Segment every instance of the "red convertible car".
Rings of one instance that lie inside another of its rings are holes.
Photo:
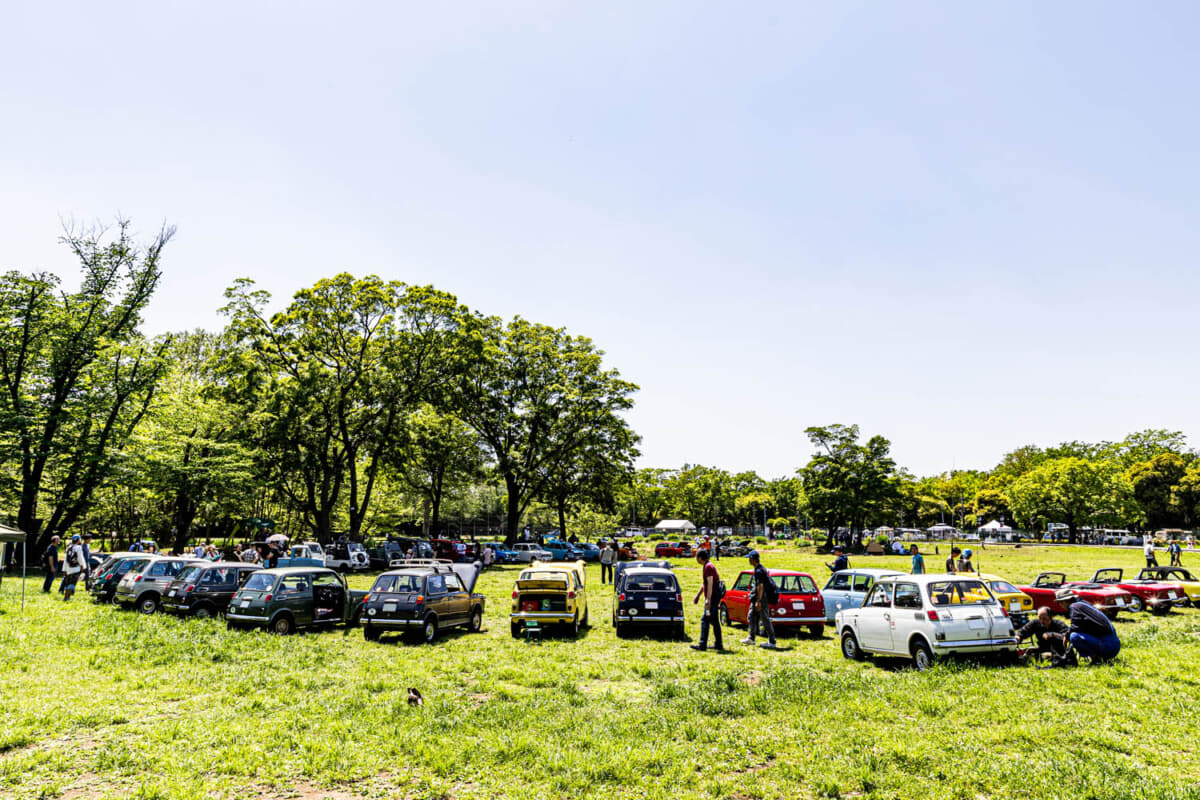
[[[1176,583],[1151,579],[1123,579],[1123,571],[1120,567],[1097,570],[1091,582],[1108,586],[1115,586],[1131,594],[1132,600],[1131,610],[1137,612],[1148,610],[1157,614],[1167,613],[1174,605],[1184,605],[1187,601],[1187,596],[1182,586]]]
[[[693,549],[689,543],[680,541],[681,542],[662,542],[656,545],[654,552],[655,557],[660,559],[665,558],[690,558],[693,554]]]
[[[774,627],[787,627],[806,626],[811,634],[818,637],[822,636],[826,619],[824,601],[814,580],[809,574],[791,570],[769,569],[768,573],[778,590],[778,600],[770,606],[770,619]],[[734,583],[727,591],[720,607],[722,625],[736,624],[747,625],[750,606],[750,589],[753,571],[742,571]]]
[[[1088,601],[1097,607],[1111,619],[1115,619],[1119,611],[1133,608],[1133,595],[1117,587],[1097,583],[1071,582],[1066,581],[1065,573],[1055,572],[1042,572],[1032,584],[1017,587],[1033,599],[1035,609],[1046,607],[1053,613],[1066,614],[1066,609],[1057,602],[1055,595],[1060,589],[1070,588],[1079,599]]]

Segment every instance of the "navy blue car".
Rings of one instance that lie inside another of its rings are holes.
[[[679,638],[685,637],[683,600],[679,583],[668,562],[634,562],[618,565],[614,585],[616,597],[613,607],[613,624],[618,637],[624,637],[635,627],[647,630],[667,631]]]

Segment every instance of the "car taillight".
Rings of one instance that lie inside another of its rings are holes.
[[[362,601],[364,604],[368,602],[369,602],[370,598],[369,592],[368,594],[364,596]]]
[[[134,578],[134,582],[139,582],[141,581],[143,576],[141,574],[137,574]]]
[[[681,593],[676,593],[676,598],[677,602],[682,603],[683,601],[683,597]]]
[[[195,589],[195,585],[194,584],[190,584],[185,587],[185,593],[189,593]]]
[[[512,599],[517,599],[518,595],[518,591],[515,587],[512,593]]]
[[[927,611],[927,616],[930,621],[938,621],[939,619],[938,615],[936,611],[931,609]]]
[[[424,596],[418,596],[416,599],[416,603],[417,605],[421,605],[423,604],[425,599]]]
[[[264,596],[264,602],[268,602],[272,600],[273,596],[272,594],[268,594]]]
[[[567,595],[568,599],[575,599],[576,595],[576,593],[572,590],[573,591],[569,591]]]
[[[1005,616],[1009,616],[1009,612],[1007,608],[1002,606],[1000,610],[1001,610],[1001,613]]]
[[[618,598],[619,602],[624,602],[626,601],[626,597],[624,593],[620,593]]]

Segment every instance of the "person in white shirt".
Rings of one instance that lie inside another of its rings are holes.
[[[602,585],[613,582],[613,578],[614,572],[613,563],[616,557],[616,553],[615,544],[604,543],[601,547],[599,559],[601,566]]]
[[[1143,549],[1147,567],[1154,567],[1158,566],[1156,558],[1153,539],[1147,534],[1144,539]]]
[[[80,535],[74,534],[64,559],[63,572],[64,576],[61,588],[65,601],[69,601],[74,594],[77,581],[82,575],[84,571],[85,555]]]

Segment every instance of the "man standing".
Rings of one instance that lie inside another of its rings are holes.
[[[834,556],[834,562],[826,562],[826,566],[833,572],[843,571],[849,568],[849,563],[842,546],[838,545],[833,548],[832,552]]]
[[[910,548],[911,562],[911,575],[924,574],[925,570],[924,560],[919,551],[918,545],[912,544]]]
[[[605,542],[600,551],[601,579],[602,585],[613,583],[613,563],[616,557],[615,543]]]
[[[60,589],[64,595],[64,600],[69,601],[74,594],[77,581],[83,572],[84,552],[80,536],[76,533],[72,538],[71,544],[68,546],[63,565],[63,577]]]
[[[59,535],[54,535],[51,539],[50,543],[44,551],[42,557],[42,566],[45,572],[45,577],[43,585],[43,593],[49,593],[53,585],[53,583],[58,571],[58,546],[60,539]]]
[[[950,555],[947,559],[946,564],[946,573],[951,574],[955,574],[957,571],[957,562],[962,550],[958,546],[953,546]]]
[[[1036,652],[1039,656],[1048,653],[1057,658],[1061,658],[1065,655],[1068,638],[1070,630],[1068,625],[1062,621],[1053,619],[1048,607],[1039,608],[1036,617],[1017,630],[1014,636],[1014,641],[1018,644],[1024,640],[1032,638],[1036,645]]]
[[[1158,566],[1154,549],[1154,543],[1152,538],[1149,534],[1145,534],[1143,542],[1143,549],[1147,567],[1154,567]]]
[[[759,645],[767,649],[776,649],[776,640],[770,616],[770,606],[778,597],[777,590],[766,569],[761,563],[758,552],[753,549],[747,556],[753,571],[753,577],[750,590],[752,600],[749,612],[749,635],[741,644],[755,645],[755,637],[760,633],[769,640]]]
[[[92,533],[85,533],[83,536],[82,546],[83,554],[83,576],[86,586],[90,588],[91,582],[91,573],[92,567],[90,557],[91,557],[90,544],[93,538]]]
[[[1181,559],[1182,548],[1177,538],[1172,540],[1168,548],[1170,556],[1170,566],[1182,566]]]
[[[1059,604],[1068,608],[1070,650],[1067,654],[1064,664],[1077,664],[1077,655],[1089,658],[1093,664],[1107,661],[1115,657],[1120,651],[1120,641],[1115,629],[1107,617],[1089,602],[1078,600],[1073,591],[1068,590],[1059,592],[1056,598]]]
[[[724,652],[719,616],[719,604],[721,599],[720,580],[716,567],[710,560],[709,550],[698,550],[695,557],[702,567],[702,585],[694,600],[695,605],[702,595],[705,600],[701,623],[699,643],[691,645],[692,649],[703,651],[707,649],[708,634],[711,626],[714,642],[714,650]]]

